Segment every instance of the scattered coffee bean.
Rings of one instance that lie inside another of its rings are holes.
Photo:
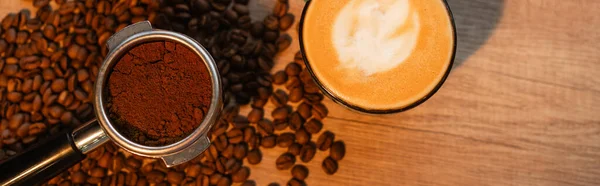
[[[322,133],[317,140],[316,145],[318,146],[319,150],[324,151],[329,149],[332,145],[334,141],[335,136],[332,132],[328,131],[326,131]]]
[[[279,85],[283,84],[287,81],[287,77],[288,77],[285,71],[280,71],[276,72],[273,76],[274,81],[273,82],[274,84]]]
[[[303,165],[296,165],[292,168],[291,173],[293,177],[294,178],[298,180],[304,180],[308,177],[309,171],[307,167]]]
[[[330,150],[330,157],[335,160],[338,161],[342,160],[345,155],[345,146],[344,142],[340,141],[337,141],[333,143]]]
[[[282,133],[276,138],[277,146],[285,148],[289,147],[296,139],[294,134],[290,132],[284,132],[286,133]]]
[[[318,133],[322,129],[323,125],[320,120],[314,119],[310,119],[310,120],[306,122],[304,126],[307,132],[314,134]]]
[[[246,181],[248,178],[250,174],[250,170],[249,168],[244,166],[245,167],[243,167],[232,175],[232,181],[236,183],[240,183]]]
[[[295,18],[293,14],[288,13],[279,19],[280,26],[280,30],[285,31],[289,29],[294,23],[294,20]]]
[[[277,136],[275,135],[269,135],[271,136],[267,136],[263,138],[261,142],[261,146],[265,148],[271,148],[275,147],[276,143]]]
[[[285,153],[281,155],[276,159],[276,165],[277,169],[281,170],[285,170],[290,168],[294,165],[296,160],[295,156],[290,153]]]
[[[257,148],[255,149],[253,149],[248,152],[247,157],[248,163],[253,164],[253,165],[256,164],[260,163],[262,159],[262,155],[261,151]]]
[[[300,159],[304,162],[306,163],[312,160],[314,157],[316,153],[316,146],[313,142],[309,142],[309,143],[303,145],[300,151]]]
[[[277,107],[281,107],[286,105],[288,101],[288,96],[286,92],[280,89],[277,89],[273,94],[271,97],[271,102]]]
[[[336,172],[337,172],[338,167],[338,163],[333,158],[329,157],[327,157],[322,163],[322,167],[326,174],[332,175],[333,174]]]

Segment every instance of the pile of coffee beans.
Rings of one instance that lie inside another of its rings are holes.
[[[236,183],[247,186],[257,184],[249,179],[252,170],[243,162],[251,164],[268,163],[280,170],[290,171],[290,179],[286,185],[306,185],[305,181],[309,176],[309,169],[303,164],[312,161],[318,151],[329,151],[329,156],[321,161],[324,174],[334,174],[338,169],[338,162],[346,155],[344,142],[335,139],[334,133],[325,130],[323,121],[328,115],[328,108],[321,103],[324,97],[304,66],[301,52],[296,53],[295,58],[283,70],[270,74],[275,63],[274,56],[291,46],[292,38],[284,32],[294,24],[295,16],[288,12],[290,4],[285,0],[277,0],[271,14],[260,20],[251,20],[248,6],[249,0],[63,0],[52,1],[58,6],[51,6],[51,0],[34,0],[34,6],[39,8],[32,17],[27,9],[7,16],[1,21],[0,36],[0,160],[16,154],[35,142],[64,128],[77,126],[93,117],[91,101],[93,97],[92,87],[98,72],[98,68],[107,53],[106,42],[113,33],[132,23],[149,20],[157,27],[187,34],[205,46],[216,60],[223,80],[226,106],[221,119],[209,133],[212,143],[208,150],[190,162],[171,168],[166,168],[163,162],[128,154],[111,142],[89,154],[85,160],[50,180],[46,185],[78,185],[82,184],[103,185],[229,185]],[[262,162],[262,152],[272,148],[288,149],[273,162]]]
[[[125,1],[120,2],[104,0],[70,1],[60,0],[54,1],[59,7],[52,7],[49,0],[34,0],[34,5],[38,10],[33,13],[26,9],[19,12],[3,15],[0,30],[0,148],[0,160],[16,154],[34,143],[67,127],[74,127],[91,119],[94,115],[91,103],[93,96],[93,86],[99,67],[108,51],[105,46],[107,40],[114,32],[130,24],[151,18],[153,10],[158,8],[159,4],[153,0]]]

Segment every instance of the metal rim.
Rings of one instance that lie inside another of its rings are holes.
[[[299,28],[298,30],[299,34],[300,48],[304,61],[305,65],[315,82],[324,94],[331,99],[336,103],[352,110],[364,113],[371,114],[389,114],[401,112],[411,109],[423,103],[434,95],[441,87],[449,75],[453,65],[456,53],[457,45],[457,36],[455,23],[453,15],[451,10],[446,0],[441,0],[445,7],[451,24],[453,46],[452,47],[452,53],[450,61],[442,78],[434,88],[426,95],[422,98],[406,106],[401,108],[391,109],[366,109],[356,105],[354,105],[342,99],[337,97],[329,90],[324,86],[314,72],[310,64],[306,55],[304,43],[303,38],[303,32],[304,20],[306,16],[307,11],[312,1],[310,0],[306,2],[306,3],[303,9],[299,24]]]
[[[95,112],[100,124],[107,135],[120,146],[133,153],[139,155],[151,157],[159,157],[170,154],[176,153],[185,149],[207,133],[218,118],[219,111],[222,106],[222,93],[220,76],[213,58],[210,55],[207,50],[190,37],[174,32],[158,30],[153,30],[135,34],[129,37],[108,54],[104,62],[100,68],[94,91],[96,95],[94,101]],[[112,68],[124,54],[134,47],[142,43],[153,41],[172,41],[186,46],[191,49],[205,61],[205,65],[209,72],[213,86],[211,104],[205,118],[196,130],[185,138],[175,143],[164,146],[146,146],[134,142],[121,135],[111,123],[105,110],[103,100],[103,89]]]

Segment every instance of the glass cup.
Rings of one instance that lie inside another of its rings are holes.
[[[441,0],[445,7],[451,26],[452,34],[452,45],[450,61],[446,67],[444,75],[433,89],[424,96],[416,101],[406,105],[405,107],[390,109],[371,109],[352,104],[342,99],[335,94],[326,86],[322,82],[316,74],[307,57],[307,54],[304,42],[304,26],[307,13],[311,6],[311,0],[307,0],[305,5],[299,23],[299,33],[300,47],[303,57],[305,65],[315,82],[324,94],[338,104],[355,111],[368,114],[389,114],[401,112],[411,109],[423,103],[435,94],[442,86],[448,76],[453,65],[456,51],[457,42],[456,29],[453,16],[446,0]]]

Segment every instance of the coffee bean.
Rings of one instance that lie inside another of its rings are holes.
[[[297,87],[301,87],[302,86],[301,82],[298,78],[294,76],[295,77],[289,77],[287,83],[286,81],[286,86],[285,84],[286,89],[291,90]]]
[[[333,158],[329,157],[327,157],[322,163],[322,168],[325,172],[325,173],[329,175],[333,175],[338,169],[338,163]]]
[[[256,135],[256,131],[254,127],[247,127],[243,129],[243,134],[244,132],[243,137],[244,135],[243,141],[246,142],[250,142],[252,138]]]
[[[244,136],[243,135],[243,131],[240,129],[233,129],[227,132],[228,143],[229,142],[231,144],[236,144],[242,141],[243,141]]]
[[[279,107],[272,111],[272,117],[276,120],[286,120],[288,118],[289,112],[290,112],[288,107],[282,106],[283,107]]]
[[[323,125],[320,120],[315,119],[311,119],[305,123],[304,126],[307,132],[314,134],[318,133],[322,129]]]
[[[268,53],[269,56],[273,56],[276,51],[277,53],[277,50],[275,50],[274,46],[268,45],[271,43],[275,42],[279,37],[279,33],[275,31],[265,31],[263,36],[263,40],[266,42],[270,42],[269,43],[264,45],[263,49],[263,53]]]
[[[302,68],[299,64],[295,63],[290,63],[286,66],[285,71],[288,76],[295,76],[299,75],[302,70]]]
[[[316,147],[315,143],[311,142],[306,143],[308,144],[304,144],[300,151],[300,158],[303,162],[307,163],[307,162],[311,161],[316,153]]]
[[[231,177],[233,182],[238,183],[239,183],[243,182],[247,180],[250,174],[250,170],[249,168],[244,166],[239,170],[237,172],[233,173]]]
[[[246,157],[249,149],[247,144],[245,143],[240,143],[235,146],[233,150],[233,156],[238,159],[242,159]]]
[[[278,17],[282,17],[287,13],[289,9],[289,5],[287,1],[277,1],[273,9],[273,14]]]
[[[328,110],[326,106],[321,103],[316,103],[318,104],[314,104],[312,108],[312,115],[317,119],[324,119],[328,114]]]
[[[262,155],[261,151],[257,148],[256,148],[249,151],[246,158],[247,158],[248,163],[254,165],[260,163],[262,159]]]
[[[264,137],[261,142],[261,146],[265,148],[271,148],[275,147],[276,143],[277,137],[276,135],[271,135]]]
[[[278,131],[283,130],[287,128],[289,124],[288,125],[288,120],[286,119],[277,119],[273,122],[274,126],[274,129]]]
[[[293,155],[290,153],[285,153],[281,155],[276,159],[276,166],[278,170],[285,170],[290,168],[294,165],[296,160],[294,155]]]
[[[290,129],[294,130],[294,131],[298,130],[303,127],[305,121],[304,120],[301,115],[297,112],[294,112],[289,115],[289,125]]]
[[[338,161],[342,160],[345,155],[345,145],[343,141],[337,141],[332,144],[330,152],[330,157],[335,160]]]
[[[112,168],[111,170],[114,172],[118,172],[119,171],[124,167],[125,167],[125,158],[123,154],[119,153],[113,157]]]
[[[307,167],[303,165],[296,165],[292,168],[291,173],[293,177],[294,178],[298,180],[304,180],[308,177],[309,171]]]
[[[279,184],[274,182],[270,183],[269,182],[268,186],[279,186]]]
[[[335,136],[332,132],[328,131],[326,131],[322,133],[317,140],[316,145],[318,146],[319,150],[324,151],[329,149],[332,145],[334,141]]]
[[[243,128],[249,125],[250,123],[247,117],[241,116],[243,115],[239,115],[233,118],[233,123],[234,127],[240,129],[238,128]]]
[[[273,122],[270,122],[272,121],[265,119],[263,119],[258,122],[256,127],[258,131],[261,135],[266,136],[273,134],[274,130]]]
[[[263,22],[266,28],[270,30],[278,30],[279,28],[279,20],[276,16],[270,15],[266,17],[265,18]]]
[[[181,172],[173,171],[169,171],[166,178],[169,183],[174,184],[180,184],[183,180],[185,178],[185,174]]]
[[[185,168],[185,173],[187,177],[197,177],[202,174],[201,173],[202,166],[199,164],[191,164]]]
[[[225,171],[224,173],[228,174],[232,174],[238,172],[240,170],[241,166],[242,163],[236,159],[234,158],[230,158],[229,160],[228,158],[224,165]]]
[[[278,52],[281,52],[288,48],[291,45],[292,41],[292,37],[287,34],[283,34],[278,38],[276,42],[278,50]],[[289,64],[293,64],[295,63],[291,63]]]
[[[289,13],[288,13],[279,19],[279,27],[281,31],[285,31],[287,30],[293,25],[294,21],[295,18],[293,14]]]
[[[301,118],[307,119],[311,117],[312,113],[312,106],[304,102],[303,102],[299,105],[298,105],[296,109],[298,113],[303,117]]]
[[[296,156],[300,155],[300,150],[301,152],[302,145],[298,143],[295,143],[291,144],[288,148],[287,152],[288,152]]]
[[[263,22],[255,22],[253,23],[252,23],[250,32],[252,35],[252,36],[260,38],[261,37],[262,37],[264,32],[265,26]]]
[[[142,164],[142,162],[140,162],[140,161],[136,159],[131,156],[132,157],[127,158],[126,163],[126,164],[130,171],[138,171],[140,168]]]
[[[85,183],[85,180],[86,182],[88,176],[83,172],[81,171],[77,171],[71,174],[71,181],[75,184],[81,184]]]
[[[295,138],[295,134],[294,134],[290,132],[284,132],[286,133],[282,133],[277,137],[276,141],[278,146],[281,147],[285,148],[289,147],[293,142],[294,144]]]
[[[277,85],[279,85],[284,84],[287,80],[288,79],[287,75],[285,71],[280,71],[276,72],[273,76],[273,81],[274,79],[273,83]]]
[[[243,184],[242,182],[242,186],[256,186],[256,182],[253,180],[246,180]]]
[[[252,110],[248,115],[248,121],[251,123],[256,123],[262,119],[264,115],[264,113],[263,109],[255,109],[257,108],[253,109]]]
[[[90,170],[90,176],[98,178],[101,178],[105,176],[106,174],[106,170],[100,167],[96,167]]]
[[[230,186],[231,184],[231,179],[227,177],[222,177],[218,182],[216,185],[219,186]]]
[[[311,134],[308,133],[305,129],[301,128],[297,130],[296,131],[295,135],[296,137],[296,141],[300,144],[305,144],[311,140]]]

